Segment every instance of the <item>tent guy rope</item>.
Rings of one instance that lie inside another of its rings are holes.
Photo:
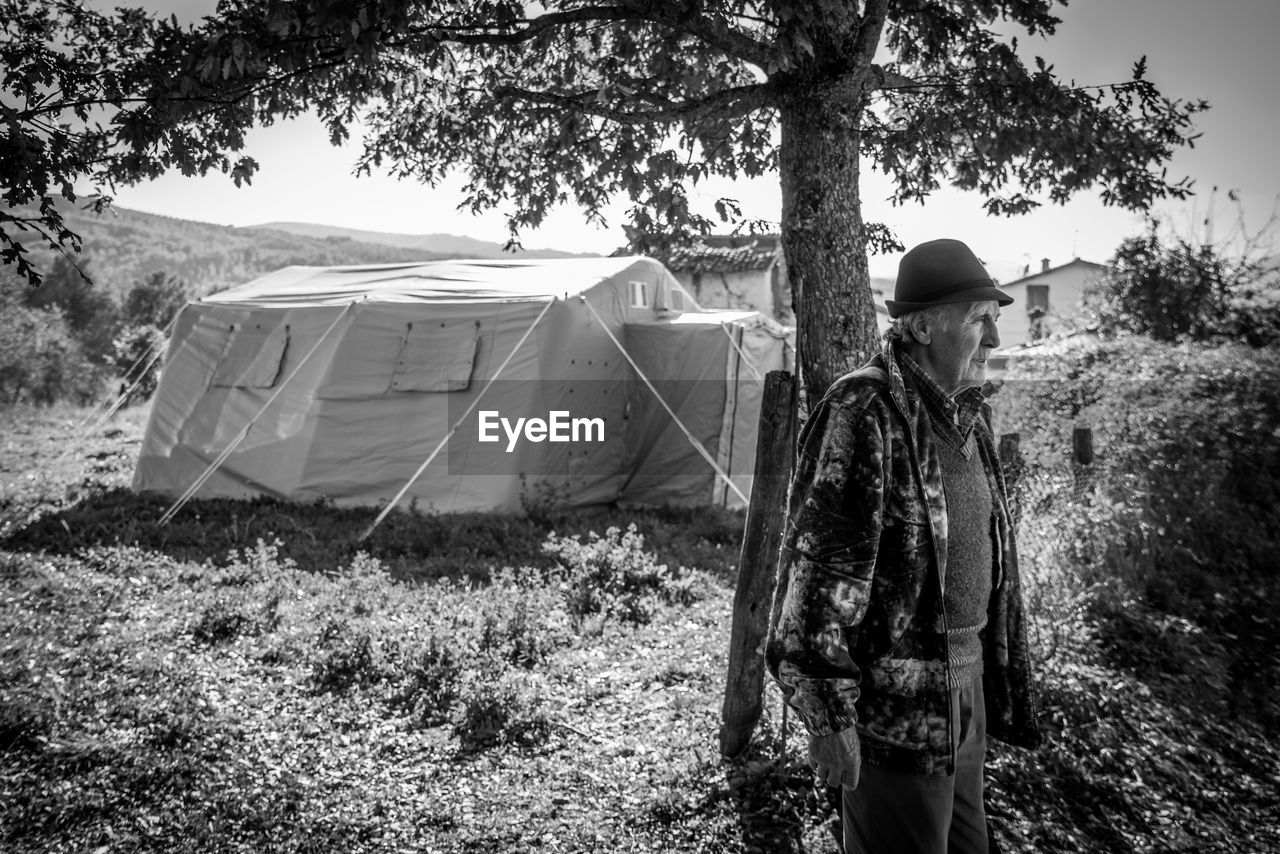
[[[454,423],[446,434],[405,484],[357,539],[357,543],[362,543],[371,535],[373,531],[397,505],[476,407],[489,389],[502,373],[539,323],[553,305],[560,301],[559,297],[552,296],[506,357],[459,419]]]
[[[640,368],[587,299],[580,294],[579,298],[601,325],[606,334],[628,362],[691,444],[713,469],[718,477],[726,484],[745,505],[749,505],[750,501],[732,481],[728,474],[719,466],[701,443],[692,434],[682,422]]]
[[[144,361],[148,360],[145,368],[139,372],[137,378],[122,392],[114,400],[104,413],[94,420],[95,407],[78,427],[76,437],[66,445],[57,458],[47,467],[46,471],[53,471],[71,453],[81,446],[83,442],[112,416],[138,387],[154,365],[163,355],[163,347],[160,342],[167,342],[178,320],[179,311],[162,332],[159,340],[151,345],[143,354],[139,356],[123,375],[129,377]],[[92,421],[92,425],[85,428]]]
[[[240,431],[232,442],[224,449],[183,494],[165,513],[158,521],[157,525],[162,528],[173,518],[248,435],[254,425],[308,362],[338,325],[354,308],[357,302],[350,302],[335,319],[259,410]]]
[[[737,341],[728,323],[722,322],[720,325],[728,338],[731,345],[737,352],[757,381],[763,382],[764,378],[754,361],[750,358]]]

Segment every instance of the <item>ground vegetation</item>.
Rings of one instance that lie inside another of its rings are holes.
[[[734,762],[715,755],[741,514],[686,509],[508,516],[393,513],[365,544],[354,542],[374,511],[273,501],[194,500],[165,529],[155,526],[168,501],[125,490],[147,409],[130,406],[75,443],[88,413],[68,407],[7,406],[0,417],[0,845],[7,851],[596,851],[604,848],[651,852],[837,852],[838,824],[827,792],[814,791],[794,717],[787,721],[771,688],[754,746]],[[1014,487],[1046,742],[1037,752],[993,749],[987,807],[1001,852],[1271,851],[1280,846],[1280,789],[1273,602],[1276,487],[1280,482],[1275,358],[1250,348],[1194,349],[1136,338],[1054,357],[996,393],[1001,429],[1021,430],[1026,465]],[[1094,471],[1073,471],[1064,443],[1077,417],[1089,419],[1100,439]],[[1118,360],[1147,384],[1127,384],[1113,367]]]

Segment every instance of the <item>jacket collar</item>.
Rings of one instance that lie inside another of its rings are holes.
[[[900,411],[901,415],[905,418],[913,411],[908,403],[907,388],[898,357],[900,350],[900,342],[891,339],[885,343],[883,351],[872,358],[872,363],[886,372],[889,381],[888,386],[891,398]]]
[[[881,368],[888,374],[890,395],[904,416],[915,411],[916,407],[931,393],[935,399],[944,397],[944,393],[906,354],[899,340],[888,340],[880,354],[873,358],[871,364]],[[989,408],[982,390],[975,387],[966,389],[953,397],[933,401],[930,411],[935,420],[939,416],[958,429],[960,438],[964,438]],[[904,361],[916,367],[914,371],[904,371]],[[932,388],[922,388],[926,384]]]

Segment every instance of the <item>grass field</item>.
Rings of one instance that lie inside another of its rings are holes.
[[[814,793],[794,723],[784,738],[776,693],[770,689],[755,749],[732,763],[718,757],[717,738],[741,515],[715,511],[609,512],[550,518],[393,514],[361,551],[352,542],[372,512],[272,502],[194,501],[165,529],[155,526],[167,503],[126,491],[146,411],[128,409],[74,443],[84,410],[9,408],[0,416],[0,851],[157,851],[440,851],[835,852],[839,828],[824,792]],[[1280,852],[1280,754],[1265,714],[1228,708],[1217,638],[1134,604],[1119,618],[1100,620],[1035,553],[1028,555],[1028,596],[1037,604],[1046,746],[1034,754],[994,747],[989,768],[990,821],[1002,852]]]

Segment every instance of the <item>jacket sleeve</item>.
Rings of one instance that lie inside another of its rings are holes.
[[[766,652],[768,668],[811,735],[823,735],[847,729],[856,723],[855,705],[859,695],[860,673],[850,654],[868,607],[883,521],[886,454],[885,430],[874,405],[823,401],[814,411],[801,436],[800,449],[789,495],[788,519],[779,563],[778,602]]]

